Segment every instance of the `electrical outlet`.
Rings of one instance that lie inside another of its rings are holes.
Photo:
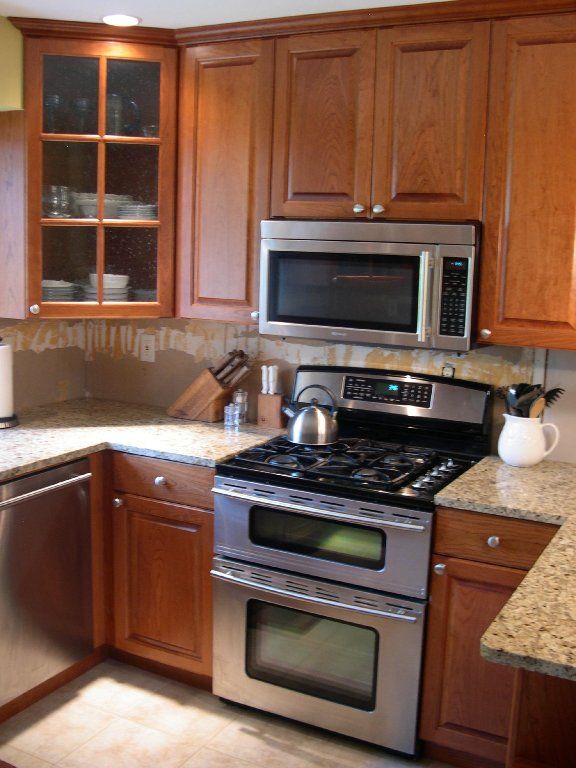
[[[450,364],[447,364],[443,366],[442,371],[442,376],[448,378],[454,378],[455,374],[455,367]]]
[[[155,362],[155,343],[156,339],[154,334],[142,334],[141,338],[140,353],[140,360],[144,362],[148,362],[152,363]]]

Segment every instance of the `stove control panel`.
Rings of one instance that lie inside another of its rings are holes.
[[[379,379],[357,376],[346,376],[344,380],[343,395],[344,399],[378,403],[385,403],[403,406],[413,406],[421,408],[430,408],[434,384],[410,380]]]

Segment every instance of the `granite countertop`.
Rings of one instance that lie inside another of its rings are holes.
[[[513,468],[492,456],[486,458],[439,493],[435,500],[440,505],[491,514],[556,524],[559,531],[483,636],[481,642],[481,652],[486,659],[576,681],[576,494],[576,466],[568,463],[544,462],[531,468]]]
[[[226,430],[222,423],[210,424],[170,418],[159,408],[125,403],[86,399],[54,404],[33,409],[20,415],[20,426],[0,431],[0,482],[61,463],[86,456],[91,453],[109,448],[143,456],[149,456],[210,467],[240,451],[261,443],[278,434],[279,430],[262,429],[254,425],[244,425],[237,431]]]

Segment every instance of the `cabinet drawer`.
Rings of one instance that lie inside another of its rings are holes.
[[[114,489],[150,498],[169,501],[207,509],[213,509],[212,489],[215,471],[211,468],[191,465],[158,459],[119,453],[113,453],[113,471]]]
[[[446,508],[438,508],[436,513],[434,543],[434,553],[527,570],[532,566],[558,530],[557,526],[548,524]]]

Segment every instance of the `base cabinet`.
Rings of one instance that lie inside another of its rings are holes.
[[[213,548],[213,515],[208,511],[128,494],[117,495],[113,519],[114,633],[114,646],[123,651],[189,672],[207,677],[211,675],[212,615],[210,580],[210,567]]]
[[[521,570],[436,555],[433,559],[427,645],[425,660],[421,728],[421,738],[433,744],[504,764],[513,698],[514,668],[486,662],[480,655],[480,638],[526,574]]]

